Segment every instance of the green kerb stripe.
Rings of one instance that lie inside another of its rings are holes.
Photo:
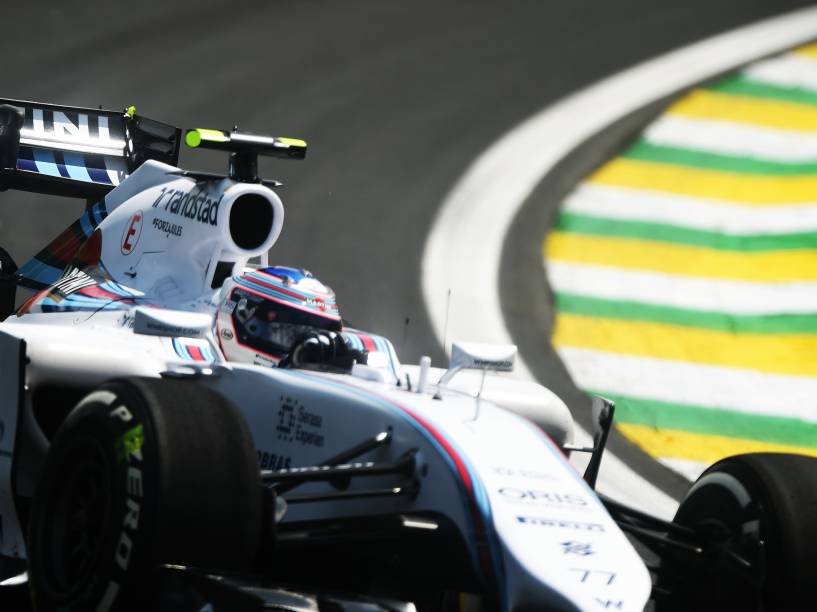
[[[743,76],[738,75],[723,80],[707,87],[708,90],[735,95],[782,101],[813,106],[817,106],[817,91],[798,87],[786,87],[755,81]]]
[[[559,312],[581,316],[662,323],[739,334],[817,334],[817,313],[809,314],[737,315],[727,313],[691,310],[667,306],[662,306],[630,301],[615,301],[582,296],[568,293],[556,293],[556,307]]]
[[[817,424],[793,418],[748,414],[728,410],[704,408],[695,406],[611,395],[603,392],[595,392],[616,401],[615,421],[648,426],[658,429],[671,429],[707,435],[713,435],[806,447],[817,448]]]
[[[657,163],[689,167],[740,174],[783,176],[817,175],[817,161],[808,163],[788,163],[745,157],[730,156],[696,150],[657,145],[645,140],[640,140],[623,152],[621,156],[625,158]]]
[[[737,235],[682,227],[666,224],[605,218],[566,212],[561,212],[553,228],[561,231],[579,234],[647,240],[729,251],[746,252],[756,252],[801,249],[817,249],[817,232],[786,234]]]

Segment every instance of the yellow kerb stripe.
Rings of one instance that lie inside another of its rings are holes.
[[[817,335],[737,334],[707,329],[660,323],[590,317],[561,313],[557,316],[552,341],[557,348],[571,347],[597,350],[612,353],[760,371],[769,373],[806,376],[817,376]]]
[[[589,177],[588,181],[595,184],[671,193],[686,196],[724,200],[749,205],[763,205],[808,203],[813,204],[817,199],[817,176],[764,176],[733,173],[621,158],[617,158],[605,165]]]
[[[635,239],[592,236],[555,231],[549,234],[544,246],[544,257],[550,261],[559,261],[642,270],[687,276],[765,282],[808,281],[817,280],[817,251],[804,249],[763,252],[737,252]]]
[[[725,93],[701,90],[695,90],[671,106],[667,114],[699,119],[718,120],[750,124],[774,129],[806,131],[817,131],[817,108],[806,105],[783,101],[733,95]]]
[[[648,453],[655,457],[677,458],[710,464],[732,455],[750,452],[784,452],[817,456],[816,449],[717,436],[690,433],[676,430],[658,430],[648,426],[628,424],[619,424],[618,428],[625,436],[637,444]]]
[[[813,58],[817,58],[817,43],[810,43],[812,44],[805,45],[794,50],[795,54],[807,57]]]

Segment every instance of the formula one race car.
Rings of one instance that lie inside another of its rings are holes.
[[[501,375],[513,367],[515,347],[454,343],[449,369],[401,365],[389,340],[344,326],[327,297],[303,297],[285,271],[266,266],[266,254],[281,232],[284,210],[273,183],[257,177],[257,155],[303,159],[304,141],[198,128],[185,133],[187,146],[227,151],[231,156],[227,177],[177,168],[181,130],[135,114],[4,100],[0,109],[0,187],[82,197],[89,203],[82,217],[21,268],[0,249],[0,572],[0,606],[30,598],[37,610],[99,611],[118,610],[642,610],[651,598],[657,609],[789,609],[814,600],[817,467],[811,458],[784,455],[750,455],[727,459],[710,468],[690,489],[673,522],[662,521],[597,495],[593,490],[615,407],[599,397],[594,402],[597,427],[592,449],[572,445],[572,420],[566,406],[545,387]],[[243,345],[248,328],[281,322],[258,298],[328,313],[335,330],[289,337],[284,358]],[[565,459],[571,451],[592,453],[584,478]],[[37,292],[15,311],[20,286]]]

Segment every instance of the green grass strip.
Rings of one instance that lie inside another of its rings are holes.
[[[817,232],[786,234],[736,235],[658,223],[605,218],[567,212],[561,212],[554,226],[559,231],[588,235],[646,240],[738,252],[757,252],[802,249],[817,249]]]
[[[602,392],[597,393],[616,401],[615,422],[641,425],[663,429],[671,429],[707,435],[711,435],[812,448],[817,448],[817,424],[794,418],[750,414],[722,409],[713,409],[681,404],[613,395]]]
[[[811,314],[737,315],[727,313],[691,310],[667,306],[662,306],[630,301],[617,301],[588,297],[567,293],[556,293],[556,307],[559,312],[581,316],[660,323],[713,330],[722,332],[740,334],[817,334],[817,313]]]
[[[817,106],[817,91],[798,87],[786,87],[752,80],[742,75],[737,75],[723,80],[707,87],[711,91],[733,95],[781,101],[812,106]]]
[[[794,176],[817,175],[817,161],[805,163],[791,163],[725,155],[698,150],[679,148],[654,144],[642,139],[638,141],[621,154],[622,158],[658,163],[739,174],[774,176]]]

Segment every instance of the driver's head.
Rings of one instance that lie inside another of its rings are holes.
[[[276,266],[246,272],[228,279],[223,286],[217,320],[217,331],[223,352],[228,360],[265,365],[274,365],[287,355],[293,344],[310,333],[321,331],[340,331],[342,324],[333,291],[305,270],[280,266]]]

